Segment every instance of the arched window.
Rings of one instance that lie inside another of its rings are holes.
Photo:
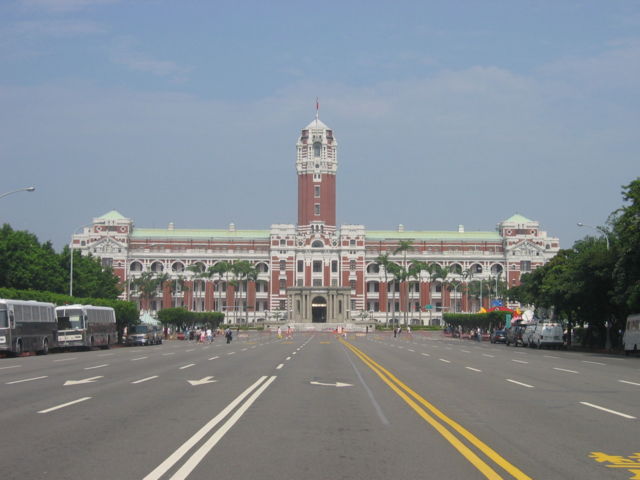
[[[323,242],[320,240],[314,240],[312,243],[312,248],[323,248],[324,246]]]
[[[157,262],[153,262],[151,266],[151,271],[156,272],[161,272],[164,270],[164,266],[161,262],[155,261]]]
[[[376,263],[372,263],[367,266],[367,273],[373,273],[371,274],[379,273],[379,265]]]
[[[183,263],[179,262],[174,262],[172,265],[172,271],[175,272],[183,272],[185,268]]]
[[[131,263],[130,267],[130,271],[135,272],[141,272],[143,269],[143,267],[141,263],[137,261],[135,261]]]

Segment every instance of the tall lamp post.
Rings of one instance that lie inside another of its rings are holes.
[[[73,238],[76,233],[81,229],[88,227],[93,225],[91,224],[85,224],[75,229],[73,233],[71,238],[70,249],[70,271],[69,292],[69,296],[72,297],[73,295],[73,271],[74,243]]]
[[[0,198],[2,198],[12,194],[24,191],[28,192],[32,192],[36,190],[35,186],[29,186],[31,187],[26,187],[7,192],[0,194]]]
[[[607,249],[608,250],[610,249],[610,245],[609,241],[608,234],[602,227],[597,227],[585,224],[581,222],[577,222],[577,226],[590,228],[599,232],[603,235],[606,241]]]

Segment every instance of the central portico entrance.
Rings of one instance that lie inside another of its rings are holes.
[[[315,296],[312,301],[312,323],[326,323],[327,319],[327,303],[325,298],[321,296]]]
[[[350,320],[349,312],[351,289],[342,287],[290,287],[287,291],[289,313],[288,317],[295,323],[343,323]]]

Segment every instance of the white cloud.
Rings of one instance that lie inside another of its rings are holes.
[[[107,28],[97,23],[88,21],[62,20],[46,20],[42,21],[25,21],[15,24],[11,30],[16,34],[20,35],[35,36],[43,36],[66,37],[105,33]]]
[[[104,4],[110,4],[119,2],[121,0],[19,0],[22,5],[30,9],[51,11],[52,12],[64,12],[80,10],[91,7]]]
[[[110,60],[117,64],[125,66],[134,71],[150,73],[157,76],[168,77],[174,81],[178,82],[182,82],[187,80],[190,69],[183,67],[172,61],[166,60],[158,60],[136,50],[133,39],[129,37],[121,37],[115,41],[109,52]]]

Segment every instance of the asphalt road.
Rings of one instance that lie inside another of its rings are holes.
[[[175,340],[154,346],[0,359],[0,471],[3,479],[310,479],[542,479],[631,479],[640,471],[640,358],[519,348],[446,338],[439,333],[403,334],[395,340],[391,334],[351,335],[346,339],[323,333],[297,334],[288,341],[265,333],[244,334],[228,345],[219,337],[211,346]]]

